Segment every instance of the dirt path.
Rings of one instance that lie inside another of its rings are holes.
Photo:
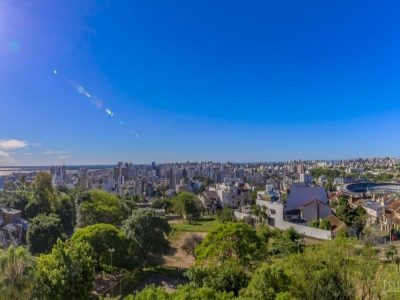
[[[184,268],[188,268],[195,264],[195,258],[191,255],[182,250],[181,247],[186,237],[190,237],[193,233],[204,238],[207,233],[198,232],[198,233],[183,232],[177,234],[171,241],[171,249],[167,254],[162,257],[162,264],[169,267]]]

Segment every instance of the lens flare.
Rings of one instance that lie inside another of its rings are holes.
[[[71,86],[77,93],[86,97],[90,99],[91,104],[95,106],[99,110],[106,106],[105,105],[104,102],[98,98],[94,95],[90,94],[85,88],[84,86],[75,82],[69,78],[64,76],[60,77]],[[106,107],[107,108],[104,108],[104,112],[110,117],[114,117],[114,113],[111,109]],[[135,130],[131,130],[131,134],[137,139],[141,138],[140,137],[140,136]],[[125,126],[125,121],[120,119],[118,120],[119,119],[116,120],[120,126]],[[60,75],[59,70],[53,68],[52,73],[55,75]]]
[[[109,116],[113,117],[114,115],[112,111],[108,108],[106,108],[105,111]]]

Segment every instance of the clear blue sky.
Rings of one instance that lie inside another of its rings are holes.
[[[265,161],[295,159],[336,159],[366,156],[400,156],[400,1],[196,1],[152,0],[108,1],[0,0],[0,165],[12,164],[113,163],[119,160],[138,162],[202,160],[237,161]]]

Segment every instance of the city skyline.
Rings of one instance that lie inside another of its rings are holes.
[[[349,3],[322,3],[315,1],[300,3],[277,3],[258,1],[242,4],[226,2],[199,3],[151,1],[142,2],[82,1],[73,5],[66,1],[39,0],[31,2],[5,0],[0,3],[0,93],[1,115],[0,140],[0,166],[108,164],[123,160],[138,163],[185,161],[258,162],[317,159],[348,159],[362,157],[400,156],[398,133],[400,122],[398,55],[400,26],[396,19],[400,8],[399,3],[374,4],[370,1],[353,1]]]

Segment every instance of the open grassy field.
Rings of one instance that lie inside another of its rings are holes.
[[[170,224],[173,229],[176,233],[183,232],[209,232],[216,228],[220,223],[217,221],[215,217],[207,217],[194,221],[190,224],[184,221],[183,220],[175,223],[175,222]]]

